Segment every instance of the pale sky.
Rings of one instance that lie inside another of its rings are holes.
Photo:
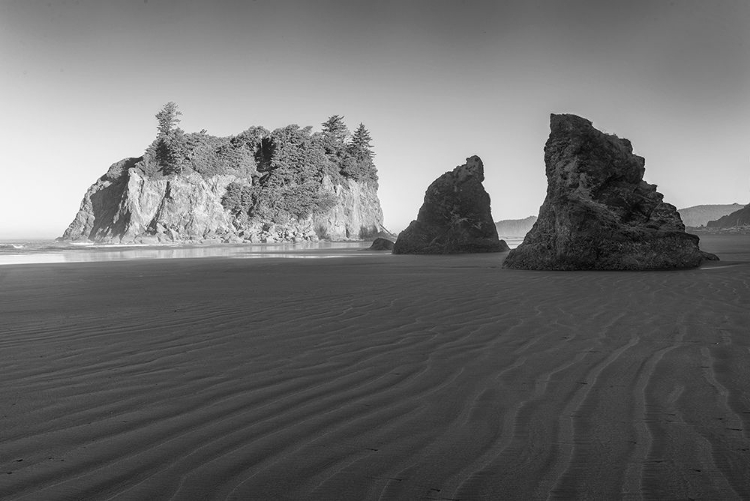
[[[386,227],[399,232],[416,216],[426,189],[435,178],[476,154],[483,159],[494,219],[517,219],[537,214],[546,190],[543,156],[550,113],[573,113],[590,119],[597,128],[631,139],[636,153],[646,158],[646,181],[657,184],[666,201],[680,208],[700,204],[750,202],[750,2],[744,0],[606,1],[602,0],[490,1],[354,1],[0,0],[0,147],[0,239],[59,237],[71,222],[88,187],[118,159],[140,156],[156,134],[155,114],[168,100],[177,102],[183,114],[181,128],[225,137],[257,124],[272,129],[294,123],[316,129],[332,114],[343,115],[351,130],[362,121],[373,136]]]

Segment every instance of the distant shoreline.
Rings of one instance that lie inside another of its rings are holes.
[[[700,236],[701,235],[710,234],[714,235],[727,234],[731,234],[750,235],[750,226],[741,226],[737,227],[720,228],[708,227],[686,227],[686,232],[695,234]]]

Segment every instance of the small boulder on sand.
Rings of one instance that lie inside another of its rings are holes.
[[[367,250],[382,251],[386,251],[394,249],[394,242],[388,239],[379,237],[374,240],[372,244]]]

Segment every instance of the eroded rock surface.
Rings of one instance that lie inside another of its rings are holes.
[[[393,254],[435,254],[501,252],[509,250],[507,244],[499,239],[490,208],[490,198],[482,184],[484,180],[484,166],[479,156],[472,156],[462,165],[436,179],[427,189],[423,204],[416,220],[400,233],[393,249]]]
[[[358,240],[370,238],[384,231],[382,211],[375,186],[346,179],[334,184],[327,176],[321,181],[321,188],[335,197],[335,205],[327,211],[302,218],[291,218],[283,224],[271,222],[236,218],[222,206],[222,199],[229,184],[235,182],[247,183],[247,179],[232,175],[203,176],[195,172],[164,178],[150,178],[135,166],[142,158],[128,158],[112,165],[107,173],[95,182],[88,190],[74,219],[64,233],[62,240],[114,243],[171,243],[175,242],[234,243],[250,242],[254,243],[297,242],[328,240]]]
[[[656,186],[643,181],[645,159],[634,154],[629,140],[600,132],[586,119],[570,114],[556,115],[551,116],[551,132],[545,147],[545,161],[548,184],[547,194],[536,222],[519,247],[511,251],[504,263],[506,268],[540,270],[645,270],[690,268],[699,266],[704,259],[718,259],[712,255],[699,251],[699,237],[687,233],[675,207],[663,201],[663,195],[656,191]]]

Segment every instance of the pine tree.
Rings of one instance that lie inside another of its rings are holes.
[[[333,115],[326,121],[322,123],[322,132],[324,136],[330,144],[335,150],[339,150],[343,148],[350,133],[343,120],[344,116]]]
[[[377,170],[374,165],[373,161],[374,153],[372,149],[371,138],[369,131],[360,123],[346,149],[346,155],[342,158],[341,167],[341,173],[346,177],[359,181],[369,182],[374,183],[377,187]]]
[[[169,136],[173,129],[181,120],[177,117],[183,114],[177,109],[178,107],[176,103],[170,101],[155,115],[158,121],[158,137],[165,137]]]
[[[364,158],[371,159],[374,155],[371,143],[372,139],[369,132],[361,122],[354,133],[350,144],[352,153],[358,159]]]
[[[165,174],[178,173],[182,171],[182,159],[184,155],[185,143],[184,131],[175,126],[181,121],[177,117],[182,115],[176,103],[169,101],[155,116],[158,121],[158,130],[156,150],[156,157]]]

